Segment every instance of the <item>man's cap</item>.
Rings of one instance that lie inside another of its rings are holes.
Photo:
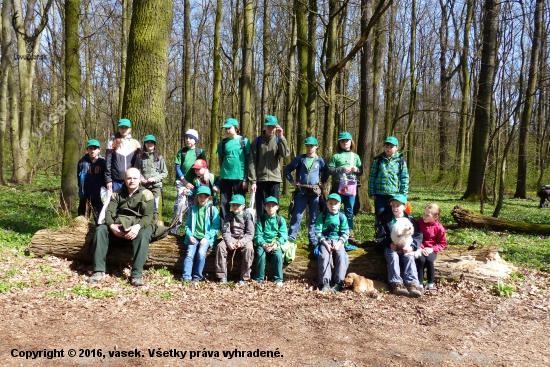
[[[398,140],[395,136],[390,136],[385,139],[384,143],[389,143],[393,145],[397,146],[399,145]]]
[[[341,202],[341,197],[340,195],[336,193],[333,193],[328,196],[327,201],[331,199],[338,200],[336,201]]]
[[[99,148],[100,146],[100,144],[98,140],[95,139],[91,139],[87,141],[87,148],[91,146],[94,146]]]
[[[234,194],[236,195],[233,195],[229,204],[236,204],[243,205],[245,204],[245,200],[244,196],[239,194]]]
[[[407,204],[407,196],[400,194],[395,194],[397,195],[393,195],[388,202],[397,201],[405,205]]]
[[[318,145],[318,142],[316,138],[312,136],[305,138],[305,145]]]
[[[222,128],[229,128],[233,126],[237,126],[238,128],[239,124],[238,121],[234,118],[228,118],[227,120],[226,118],[224,125],[223,124]]]
[[[265,119],[264,123],[266,127],[267,126],[275,126],[278,124],[278,120],[275,116],[271,115],[268,115]]]
[[[150,141],[155,142],[156,144],[156,139],[154,135],[148,134],[150,135],[146,135],[143,141],[145,142]]]
[[[118,123],[118,127],[126,127],[131,128],[131,123],[129,119],[123,118],[121,119],[120,119]]]
[[[197,189],[196,193],[196,197],[197,196],[201,194],[205,194],[209,196],[211,196],[211,191],[210,187],[206,186],[201,186]]]
[[[348,132],[343,132],[339,134],[338,138],[339,142],[341,140],[352,140],[352,135]]]
[[[197,131],[193,129],[188,129],[185,134],[185,137],[190,137],[194,139],[197,143],[199,140],[199,135]]]
[[[197,159],[194,163],[191,168],[195,169],[195,168],[199,169],[203,168],[207,168],[208,166],[207,162],[203,159]]]
[[[266,198],[264,204],[265,205],[271,202],[272,202],[278,205],[279,204],[277,198],[273,197],[274,196],[270,196]]]

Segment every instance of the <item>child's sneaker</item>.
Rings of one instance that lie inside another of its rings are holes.
[[[330,285],[328,284],[323,284],[321,291],[322,293],[326,293],[330,291],[331,289]]]
[[[104,280],[105,276],[105,272],[97,271],[93,273],[87,280],[88,283],[95,284],[100,282]]]
[[[409,293],[408,292],[404,285],[401,283],[393,283],[392,286],[393,293],[394,295],[403,296],[408,296]]]
[[[283,282],[282,281],[280,282],[276,282],[276,286],[279,287],[283,287]]]
[[[220,277],[219,283],[222,284],[227,284],[228,282],[227,277],[222,277],[221,279]]]
[[[438,291],[435,285],[436,284],[430,283],[432,284],[428,284],[426,288],[430,293],[436,293]]]
[[[237,286],[241,287],[242,286],[246,285],[246,281],[242,280],[240,280],[237,284]]]
[[[418,287],[417,283],[414,282],[407,285],[407,288],[409,292],[409,296],[412,297],[417,298],[422,296],[422,292],[421,291]]]
[[[131,281],[131,285],[137,287],[143,286],[144,285],[144,281],[142,277],[138,277],[140,278],[132,278]]]
[[[342,286],[341,284],[337,284],[331,288],[332,291],[336,293],[341,292],[343,287]]]

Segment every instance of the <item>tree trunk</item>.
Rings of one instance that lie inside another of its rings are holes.
[[[121,50],[120,63],[120,69],[118,81],[118,105],[117,112],[118,120],[122,118],[123,104],[125,90],[126,74],[127,62],[128,34],[130,19],[130,12],[132,0],[122,0],[122,22],[121,33],[120,37],[121,45],[120,52]],[[115,122],[114,126],[116,131],[117,124]]]
[[[307,10],[306,3],[307,0],[294,0],[294,11],[296,19],[298,65],[297,106],[296,147],[296,155],[305,153],[305,146],[300,142],[305,141],[307,132],[308,114],[307,116],[308,88],[308,62],[315,62],[308,59],[308,31],[306,19]]]
[[[386,136],[394,135],[393,126],[392,122],[394,118],[392,112],[395,107],[395,95],[396,91],[395,89],[396,83],[394,75],[394,71],[396,67],[394,59],[394,52],[395,36],[394,32],[396,19],[396,6],[392,4],[390,11],[388,30],[389,36],[388,40],[387,63],[387,69],[385,81],[385,92],[384,96],[385,100],[384,122],[385,128],[384,132]],[[376,143],[375,139],[372,143]]]
[[[190,12],[191,8],[189,0],[184,0],[184,16],[183,39],[183,57],[182,66],[183,68],[182,73],[183,77],[182,96],[182,114],[181,137],[181,146],[185,146],[185,134],[188,129],[191,128],[191,113],[192,101],[191,90],[192,92],[191,83],[191,54],[192,50],[191,45],[191,27]]]
[[[126,70],[126,79],[123,106],[123,117],[131,119],[135,138],[143,137],[145,133],[149,134],[158,135],[164,130],[165,123],[166,76],[168,64],[168,47],[171,28],[172,24],[173,2],[168,0],[134,0],[128,47],[128,58]]]
[[[542,19],[542,13],[544,5],[544,0],[537,0],[536,3],[534,18],[534,32],[532,42],[531,55],[528,78],[525,103],[521,119],[519,131],[519,135],[518,168],[516,190],[514,198],[526,199],[527,181],[527,169],[528,141],[529,129],[537,82],[538,74],[538,64],[542,31],[543,24]]]
[[[215,158],[217,148],[219,124],[218,122],[221,81],[222,74],[220,56],[220,44],[221,24],[223,7],[222,4],[222,0],[217,0],[215,24],[214,36],[213,65],[214,78],[213,85],[212,104],[211,113],[210,134],[211,138],[210,163],[210,170],[214,172],[219,172],[219,161]]]
[[[292,32],[288,56],[288,66],[286,91],[285,100],[285,118],[284,127],[285,133],[291,152],[288,157],[285,158],[285,165],[289,163],[292,158],[297,155],[297,146],[300,142],[295,142],[295,136],[293,127],[294,119],[294,111],[295,85],[295,81],[296,63],[295,65],[297,36],[296,35],[296,23],[294,14],[291,10],[289,18],[291,25]],[[284,195],[290,195],[290,185],[287,179],[283,180],[283,189]]]
[[[65,14],[65,96],[67,101],[78,101],[75,107],[67,109],[65,119],[64,142],[60,200],[63,211],[70,213],[76,207],[77,189],[77,166],[79,158],[79,137],[78,137],[80,121],[80,79],[79,46],[79,26],[80,0],[66,0],[64,6]]]
[[[416,52],[416,0],[412,0],[411,15],[411,34],[410,51],[409,55],[410,59],[409,67],[410,77],[410,94],[409,101],[408,122],[408,126],[404,137],[405,141],[405,146],[407,161],[407,165],[410,169],[413,165],[414,130],[415,132],[414,120],[416,109],[416,90],[417,86],[416,71],[416,62],[415,58]]]
[[[485,15],[482,40],[483,41],[480,73],[479,71],[478,91],[476,101],[474,129],[467,189],[462,198],[470,200],[477,200],[481,198],[482,182],[484,174],[485,162],[479,157],[485,157],[487,153],[489,132],[491,122],[492,94],[495,76],[497,47],[497,38],[501,3],[494,0],[486,0],[484,7],[485,11]]]
[[[264,0],[263,27],[263,68],[264,68],[262,84],[261,109],[261,118],[273,113],[273,111],[269,111],[269,84],[271,71],[270,54],[270,21],[269,0]]]
[[[387,28],[386,17],[381,17],[376,24],[373,38],[374,42],[372,56],[372,65],[373,69],[372,78],[372,133],[368,142],[371,148],[368,159],[363,162],[370,162],[377,153],[379,148],[379,144],[376,144],[378,140],[380,121],[380,100],[384,60],[386,57],[386,30]],[[363,166],[367,169],[368,166]]]
[[[253,131],[251,123],[251,99],[253,56],[253,36],[254,32],[253,11],[253,0],[243,0],[243,15],[244,21],[242,55],[242,71],[240,81],[240,94],[241,98],[240,103],[240,113],[241,135],[246,136],[251,136]]]
[[[11,36],[10,14],[11,4],[11,0],[4,0],[2,5],[1,22],[2,33],[1,36],[1,68],[2,72],[0,74],[0,185],[4,185],[4,160],[3,156],[4,146],[4,142],[9,141],[5,138],[6,132],[6,128],[8,124],[8,77],[12,70],[12,53],[10,52]]]
[[[453,245],[439,253],[436,263],[436,279],[458,279],[462,277],[472,280],[495,282],[509,276],[515,268],[502,260],[488,261],[499,257],[496,255],[500,249],[494,246],[483,246],[470,250],[465,246]],[[29,251],[36,256],[50,255],[88,263],[92,263],[92,257],[89,252],[94,233],[95,227],[82,217],[77,217],[69,227],[58,229],[46,229],[36,232],[31,241]],[[150,244],[146,267],[153,266],[157,268],[165,267],[176,272],[181,272],[186,251],[182,237],[169,236],[161,240]],[[387,279],[387,267],[383,255],[376,253],[373,247],[374,243],[370,242],[357,250],[349,253],[349,272],[355,272],[370,278]],[[306,244],[299,244],[296,253],[296,259],[290,264],[284,266],[284,275],[285,279],[298,278],[308,278],[317,279],[318,271],[317,267],[318,261]],[[107,262],[112,263],[132,263],[132,247],[130,242],[126,245],[114,246],[107,256]],[[231,272],[231,254],[228,258],[228,267],[229,275],[237,277],[240,271],[241,255],[237,253],[233,260],[233,268]],[[210,251],[207,256],[204,272],[211,274],[215,272],[215,251]],[[267,274],[271,274],[269,261],[267,267]]]
[[[324,122],[325,130],[325,134],[323,137],[323,156],[329,160],[333,153],[334,137],[336,130],[334,117],[335,115],[336,89],[334,84],[335,72],[331,77],[327,77],[325,81],[325,88],[326,98]],[[336,54],[338,31],[338,26],[336,17],[340,1],[338,0],[329,0],[329,18],[325,36],[326,38],[326,43],[325,70],[329,70],[332,66],[336,64]]]
[[[308,39],[307,46],[307,100],[306,104],[307,126],[301,128],[304,134],[310,136],[316,136],[317,128],[319,122],[316,115],[317,111],[317,93],[316,56],[317,46],[316,48],[317,34],[317,21],[318,15],[317,0],[309,0],[309,10],[307,20],[307,35]],[[305,146],[299,144],[298,150],[300,154],[305,153]]]
[[[93,119],[92,104],[92,82],[91,80],[93,68],[89,40],[90,36],[88,6],[90,2],[87,2],[84,16],[83,27],[84,39],[89,41],[85,43],[85,63],[86,67],[85,91],[85,117],[83,125],[84,127],[84,139],[80,138],[79,141],[98,138],[93,133],[93,129],[96,125],[96,123]]]

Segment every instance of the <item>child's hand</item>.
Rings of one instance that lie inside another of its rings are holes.
[[[155,181],[155,179],[153,178],[148,178],[146,182],[150,183],[154,183]]]
[[[398,247],[393,243],[392,242],[390,246],[391,250],[396,251],[397,251]]]
[[[406,246],[405,248],[404,246],[402,250],[404,254],[411,252],[413,252],[413,248],[410,246]]]
[[[234,244],[232,243],[228,243],[227,246],[228,249],[232,251],[233,250],[236,248]]]
[[[184,185],[188,188],[186,189],[193,190],[195,188],[194,185],[188,182]]]
[[[194,245],[195,244],[199,241],[194,237],[192,235],[189,239],[189,242]]]
[[[342,244],[342,242],[343,241],[340,240],[336,241],[336,242],[333,248],[334,248],[334,251],[338,251]]]
[[[426,257],[430,255],[432,252],[433,254],[433,249],[428,247],[423,249],[422,248],[422,252],[421,250],[422,255]]]
[[[328,241],[324,240],[323,239],[322,243],[325,247],[329,253],[332,252],[332,248],[329,244]]]
[[[201,239],[200,244],[200,246],[208,245],[208,240],[206,238],[202,238],[204,239]]]
[[[273,245],[271,244],[264,244],[263,246],[264,250],[268,253],[272,253],[271,252],[273,249]]]

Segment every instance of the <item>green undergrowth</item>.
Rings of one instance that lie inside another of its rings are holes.
[[[457,191],[450,188],[442,189],[436,186],[426,187],[412,186],[409,198],[413,208],[413,215],[417,218],[421,217],[425,206],[431,203],[438,203],[441,208],[441,223],[448,228],[447,237],[449,245],[496,245],[502,249],[501,256],[516,265],[550,272],[550,239],[547,235],[500,233],[476,229],[453,229],[456,224],[450,214],[456,204],[479,213],[480,209],[480,202],[469,202],[461,200],[462,191]],[[9,249],[21,256],[28,247],[35,231],[46,228],[57,228],[67,223],[66,218],[59,211],[59,197],[60,177],[38,175],[30,185],[0,186],[0,204],[3,209],[0,218],[0,249]],[[550,223],[550,209],[538,209],[538,199],[532,191],[526,200],[514,199],[507,195],[499,217],[504,219],[534,223]],[[369,213],[360,213],[355,218],[355,236],[361,240],[374,240],[374,215]],[[176,190],[171,180],[166,180],[163,191],[163,220],[171,221]],[[307,223],[307,215],[304,215],[297,241],[300,245],[297,251],[297,256],[307,256],[311,254],[308,248]],[[289,223],[288,212],[290,197],[282,195],[279,214]],[[493,203],[486,203],[484,215],[492,215],[494,208]],[[159,281],[165,282],[168,277],[159,270]],[[356,254],[363,253],[364,249],[360,248]],[[77,212],[72,212],[73,218]],[[0,261],[4,255],[0,254]]]

